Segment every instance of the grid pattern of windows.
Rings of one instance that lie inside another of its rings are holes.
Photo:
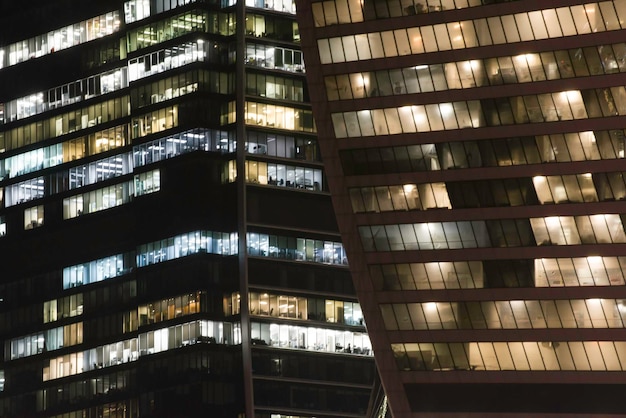
[[[486,221],[462,221],[460,222],[436,222],[416,224],[384,225],[360,226],[359,230],[364,251],[390,251],[425,250],[456,248],[485,248],[491,246]]]
[[[170,320],[176,318],[201,312],[203,308],[206,310],[203,300],[206,296],[206,292],[198,291],[198,292],[187,294],[180,296],[176,296],[142,305],[137,308],[138,322],[139,326]]]
[[[279,99],[302,102],[304,101],[304,80],[281,77],[272,75],[247,73],[246,90],[246,94],[275,99]]]
[[[37,206],[29,207],[24,210],[24,229],[27,230],[37,228],[43,226],[44,222],[44,205],[39,205]]]
[[[58,407],[68,402],[76,396],[86,397],[93,393],[99,396],[104,396],[111,390],[125,390],[131,386],[131,372],[127,370],[125,371],[113,371],[110,373],[103,374],[96,379],[91,387],[84,384],[84,380],[71,382],[62,382],[52,387],[49,393],[53,393],[57,396],[51,396],[46,399],[39,402],[41,408],[50,408]],[[99,410],[109,413],[108,418],[124,418],[124,413],[132,404],[136,411],[137,406],[135,401],[129,402],[121,402],[105,403]],[[91,418],[88,412],[81,410],[62,414],[54,415],[54,418],[85,418],[85,412],[87,417]],[[113,406],[117,406],[118,410],[113,410]],[[114,415],[115,411],[119,415]]]
[[[130,0],[125,2],[124,3],[124,12],[125,22],[128,24],[144,19],[152,15],[164,12],[173,9],[173,8],[196,2],[198,0],[159,0],[155,1],[145,0]]]
[[[154,163],[183,154],[200,150],[205,151],[213,151],[225,153],[234,151],[235,144],[232,133],[225,131],[220,131],[199,128],[178,133],[133,146],[134,163],[135,167],[138,167]]]
[[[224,94],[230,94],[234,92],[234,85],[233,76],[224,72],[196,70],[176,75],[176,76],[165,78],[158,81],[135,88],[131,92],[131,104],[133,109],[148,106],[200,91]]]
[[[67,26],[27,41],[0,46],[0,83],[4,88],[0,105],[0,237],[4,279],[0,286],[0,325],[7,373],[0,369],[0,415],[72,418],[124,418],[147,415],[194,415],[203,410],[219,416],[252,416],[271,411],[248,391],[255,379],[281,379],[279,375],[262,375],[243,365],[253,353],[299,360],[315,357],[315,367],[329,369],[328,375],[296,373],[302,394],[310,383],[329,386],[318,394],[333,396],[333,403],[302,405],[299,415],[343,415],[345,401],[337,393],[358,394],[358,403],[347,399],[355,416],[365,411],[373,375],[373,353],[359,304],[352,295],[345,250],[338,236],[320,160],[293,0],[123,0],[116,2],[117,11],[68,25],[72,19],[83,19],[105,11],[102,2],[71,0],[20,7],[15,1],[0,18],[0,22],[31,22],[31,26],[3,25],[0,38],[13,40],[63,25]],[[241,191],[253,198],[284,202],[274,210],[237,223]],[[252,315],[237,304],[227,316],[220,303],[235,292],[245,300],[249,282],[257,287]],[[360,377],[332,371],[346,359]],[[269,274],[248,276],[241,268],[248,263]],[[177,392],[175,406],[162,393]],[[272,287],[271,297],[258,290]]]
[[[520,137],[512,137],[475,141],[469,140],[461,142],[454,141],[436,144],[418,144],[403,146],[389,146],[363,149],[357,148],[341,151],[340,156],[344,172],[348,175],[359,175],[441,170],[463,168],[494,167],[504,167],[531,164],[579,161],[618,159],[624,158],[624,131],[620,130],[604,131],[571,132]]]
[[[7,66],[11,66],[30,59],[39,57],[65,49],[106,36],[118,31],[121,23],[118,10],[86,20],[25,40],[14,43],[0,49],[0,69]]]
[[[297,13],[296,12],[296,6],[294,0],[246,0],[245,3],[247,7],[259,8],[293,14]],[[231,6],[235,4],[235,0],[225,0],[222,2],[224,6],[225,5]]]
[[[539,81],[617,73],[626,71],[625,61],[621,58],[626,54],[626,43],[610,44],[574,49],[550,51],[517,55],[434,64],[425,64],[404,68],[326,76],[325,83],[328,100],[347,100],[368,97],[402,95],[427,92],[521,83],[530,83]]]
[[[252,315],[299,319],[345,324],[355,326],[364,326],[364,320],[361,308],[358,302],[311,297],[284,295],[272,293],[261,293],[253,291],[249,293],[249,308]],[[224,314],[228,316],[240,314],[240,292],[224,297]]]
[[[70,168],[68,173],[69,181],[69,190],[92,184],[129,173],[131,169],[129,162],[129,156],[126,154],[102,159],[92,163]]]
[[[160,175],[158,170],[150,172],[136,175],[134,180],[116,184],[73,196],[63,200],[63,219],[69,219],[84,215],[93,213],[123,205],[129,203],[133,197],[156,192],[160,190]]]
[[[464,208],[520,206],[543,204],[578,203],[621,200],[626,196],[626,186],[623,172],[612,172],[608,173],[591,173],[556,176],[535,176],[531,178],[521,178],[490,180],[475,180],[419,184],[412,184],[355,188],[350,189],[353,213],[419,210],[438,208]]]
[[[7,178],[12,178],[59,165],[63,163],[76,160],[124,146],[127,141],[127,124],[107,129],[49,146],[11,156],[0,160],[0,179]]]
[[[0,150],[6,151],[20,148],[24,146],[42,141],[107,123],[112,121],[129,115],[129,104],[128,97],[122,97],[105,101],[91,106],[55,116],[46,120],[29,124],[16,128],[0,132]]]
[[[437,208],[443,208],[450,209],[451,205],[446,188],[446,183],[429,183],[427,184],[411,184],[356,188],[350,188],[350,195],[354,213],[369,212],[405,211],[406,210],[423,210]]]
[[[542,2],[538,1],[392,0],[387,1],[301,0],[306,11],[300,16],[302,44],[315,55],[307,60],[307,73],[318,124],[321,153],[332,162],[325,178],[333,196],[354,279],[367,318],[373,344],[382,365],[381,376],[394,415],[523,415],[531,410],[541,415],[556,411],[571,396],[568,387],[582,390],[594,383],[615,384],[610,371],[622,371],[626,360],[622,332],[626,327],[621,289],[625,283],[623,249],[626,239],[620,200],[626,198],[621,161],[624,157],[624,132],[619,122],[626,114],[626,90],[621,75],[625,70],[626,45],[619,38],[626,30],[626,3],[616,0]],[[494,387],[493,402],[479,402],[479,396],[468,395],[476,383]],[[554,387],[544,399],[533,395],[535,383]],[[529,389],[524,402],[518,402],[520,385]],[[445,402],[453,393],[462,393],[453,407]],[[574,373],[549,373],[545,371],[578,371]]]
[[[412,370],[431,370],[443,371],[466,370],[516,370],[539,371],[551,370],[610,371],[626,371],[626,359],[624,355],[626,348],[626,343],[621,341],[561,341],[547,342],[525,341],[523,342],[476,342],[454,343],[418,343],[392,344],[392,349],[399,369],[407,371]]]
[[[180,37],[188,33],[198,32],[212,33],[227,36],[234,34],[233,14],[214,12],[208,12],[197,10],[174,16],[174,17],[137,28],[127,33],[127,43],[128,53],[151,46],[171,39]]]
[[[626,324],[626,308],[623,300],[607,299],[574,299],[572,300],[523,300],[489,301],[437,302],[401,304],[381,304],[380,308],[387,330],[482,329],[561,328],[623,328]]]
[[[186,65],[192,62],[201,62],[211,58],[206,49],[210,46],[201,39],[194,42],[189,42],[163,49],[128,60],[128,69],[129,81],[134,81]]]
[[[249,101],[246,100],[244,118],[246,124],[259,127],[274,128],[293,131],[308,132],[316,132],[316,129],[311,111],[307,109],[302,109],[286,106]],[[232,123],[236,122],[235,115],[233,112],[228,112],[228,123]]]
[[[248,129],[247,134],[247,141],[246,148],[248,153],[253,154],[260,154],[277,157],[311,161],[320,161],[317,139],[313,137],[302,137],[275,133],[257,131]]]
[[[0,123],[2,123],[18,120],[42,113],[48,110],[68,105],[94,97],[122,89],[128,86],[127,68],[124,67],[106,72],[54,88],[42,93],[37,93],[16,99],[4,104],[5,113],[0,113]]]
[[[127,258],[123,254],[119,254],[63,268],[63,288],[67,289],[78,286],[94,283],[111,278],[117,277],[128,272],[131,266]]]
[[[5,207],[7,207],[43,197],[45,192],[44,182],[45,184],[44,177],[38,177],[29,180],[14,184],[6,188]]]
[[[232,326],[229,330],[229,324],[204,320],[200,320],[176,325],[142,333],[137,337],[100,346],[94,348],[49,359],[43,367],[43,381],[48,381],[99,369],[136,361],[141,357],[197,343],[203,343],[218,342],[224,344],[239,344],[241,339],[232,340]]]
[[[393,57],[407,55],[493,45],[554,38],[616,30],[626,28],[626,6],[619,0],[612,0],[565,7],[469,20],[452,22],[399,29],[382,32],[372,32],[318,40],[317,45],[321,62],[324,64]]]
[[[12,360],[43,353],[46,350],[55,350],[74,345],[83,343],[83,322],[76,323],[46,330],[46,331],[22,337],[15,338],[7,343],[10,347],[10,359]]]
[[[358,355],[372,355],[371,344],[368,337],[365,333],[351,331],[319,328],[285,324],[251,322],[251,333],[253,344],[258,345],[265,345],[278,348],[328,352],[334,352]]]
[[[283,15],[279,16],[268,16],[260,14],[256,14],[248,13],[246,17],[246,35],[255,37],[275,39],[288,42],[300,42],[298,27],[290,18]]]
[[[567,287],[590,286],[620,286],[626,283],[625,269],[626,261],[625,257],[590,256],[571,258],[542,258],[538,259],[496,260],[414,263],[392,264],[375,264],[370,266],[370,272],[374,286],[378,290],[391,290],[466,289],[498,287]]]
[[[198,253],[205,253],[225,255],[234,255],[238,253],[237,244],[238,238],[236,233],[228,233],[204,231],[197,231],[141,245],[137,250],[136,264],[138,268]]]
[[[361,110],[349,112],[333,113],[332,117],[336,138],[362,137],[483,127],[586,119],[591,118],[612,117],[626,114],[626,90],[622,85],[605,89],[575,90],[524,96],[518,96],[490,99],[448,102],[432,104]]]
[[[291,72],[304,72],[304,63],[301,51],[295,49],[287,48],[271,45],[266,45],[251,43],[246,43],[246,64],[252,67],[259,67],[269,69],[276,69]]]
[[[231,379],[240,368],[243,343],[242,327],[236,315],[223,322],[206,319],[223,316],[220,309],[221,290],[236,291],[237,259],[244,260],[255,251],[253,262],[338,279],[295,288],[303,294],[315,291],[314,306],[301,305],[314,322],[299,321],[289,306],[277,308],[280,314],[256,313],[252,345],[260,345],[261,329],[273,331],[266,347],[252,347],[270,354],[290,347],[289,356],[315,356],[321,366],[342,356],[365,367],[374,363],[359,304],[349,300],[351,289],[345,266],[348,261],[331,220],[323,219],[329,230],[305,229],[304,237],[281,236],[283,218],[262,224],[265,233],[249,233],[249,250],[240,252],[239,233],[181,229],[181,225],[155,223],[162,195],[187,196],[196,174],[209,181],[208,207],[196,212],[197,198],[171,207],[186,224],[191,209],[202,225],[213,209],[220,218],[211,223],[228,225],[236,207],[233,185],[221,185],[217,180],[224,162],[248,160],[247,180],[242,172],[237,180],[249,193],[311,199],[310,209],[330,210],[326,193],[300,193],[269,186],[282,186],[320,192],[325,189],[305,81],[293,0],[246,1],[247,6],[258,8],[237,28],[230,0],[131,0],[119,2],[111,32],[123,32],[45,59],[51,70],[41,73],[30,91],[19,83],[0,106],[0,231],[10,231],[7,248],[24,236],[40,256],[12,281],[9,294],[0,294],[0,302],[9,301],[5,322],[5,361],[12,361],[7,379],[9,390],[0,399],[0,409],[16,416],[33,415],[123,417],[159,413],[161,388],[187,391],[185,396],[219,415],[250,414],[241,379],[252,379],[251,373]],[[56,17],[46,18],[45,10],[53,10],[66,21],[101,6],[73,1],[12,10],[53,27]],[[179,378],[192,370],[226,377],[227,383],[202,382],[202,400],[189,392],[198,383],[180,384]],[[235,138],[246,121],[245,114],[227,115],[228,104],[248,99],[249,114],[260,113],[247,138]],[[360,385],[359,393],[367,394],[369,378],[346,380],[343,374],[323,381],[332,386]],[[53,32],[56,38],[85,38],[81,22]],[[37,55],[29,54],[33,61],[2,73],[15,74],[24,68],[24,81],[36,73]],[[92,18],[87,24],[103,26],[98,37],[109,35],[109,14],[101,21]],[[281,302],[294,302],[288,286],[275,287]],[[235,46],[245,44],[251,60],[242,68],[246,56],[235,56]],[[169,263],[164,262],[203,252],[212,254]],[[17,302],[17,293],[30,295],[30,302]],[[31,233],[18,230],[43,226],[45,209],[45,227]],[[201,283],[203,289],[190,293],[191,283]],[[8,47],[0,49],[0,62],[10,53]],[[234,80],[235,67],[243,71],[244,77]],[[4,391],[4,370],[0,370],[0,391]],[[112,208],[109,214],[86,215]],[[13,320],[23,330],[16,336]],[[137,234],[127,235],[129,222]],[[256,181],[269,187],[248,187]],[[43,249],[46,240],[58,245]],[[305,335],[298,345],[293,335]],[[286,215],[300,218],[283,206]],[[34,402],[13,403],[26,397]],[[249,89],[235,89],[235,81]],[[328,408],[342,409],[337,401]]]
[[[408,16],[425,13],[431,13],[449,10],[480,6],[486,4],[513,1],[515,0],[423,0],[419,1],[411,0],[391,0],[384,2],[378,2],[370,3],[357,0],[337,0],[335,1],[321,1],[312,3],[313,16],[316,27],[320,27],[348,23],[354,23],[377,19],[383,19],[391,17]]]
[[[303,167],[280,164],[270,163],[259,161],[248,160],[245,165],[246,173],[246,181],[251,183],[303,189],[317,191],[321,191],[323,186],[322,170],[318,168]]]
[[[363,248],[366,252],[377,251],[435,250],[440,249],[532,246],[626,243],[626,236],[620,215],[616,214],[601,214],[584,216],[558,216],[524,219],[446,222],[435,222],[411,224],[359,226]]]
[[[198,253],[206,253],[224,255],[236,255],[238,251],[237,244],[238,238],[236,233],[229,233],[205,231],[197,231],[141,245],[137,249],[136,264],[132,264],[128,257],[121,254],[77,265],[64,268],[63,273],[64,289],[79,286],[119,276],[128,272],[132,266],[142,267]],[[345,252],[341,243],[337,242],[253,233],[248,233],[248,249],[249,255],[330,264],[347,264]]]
[[[283,236],[250,232],[247,237],[248,249],[248,254],[252,256],[257,256],[329,264],[347,265],[347,260],[344,248],[341,242]]]
[[[82,292],[77,294],[71,295],[56,299],[44,302],[43,307],[44,323],[52,322],[69,317],[80,316],[83,312],[83,296]]]
[[[136,139],[177,127],[179,123],[179,105],[174,105],[133,117],[131,122],[132,126],[131,133],[131,139]]]

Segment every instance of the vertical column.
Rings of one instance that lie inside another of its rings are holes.
[[[238,231],[238,241],[240,305],[243,375],[244,386],[245,412],[247,418],[254,418],[254,400],[252,374],[250,317],[248,297],[248,270],[247,247],[247,197],[245,171],[246,148],[245,105],[245,84],[246,80],[245,73],[245,32],[246,10],[245,0],[238,0],[236,6],[236,102],[235,106],[236,114],[236,158],[237,176],[236,185],[237,189]]]

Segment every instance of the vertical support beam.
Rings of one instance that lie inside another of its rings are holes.
[[[236,156],[237,178],[236,182],[238,202],[237,206],[238,236],[238,261],[240,300],[240,308],[242,348],[243,383],[245,406],[245,414],[247,418],[254,418],[254,400],[252,376],[250,317],[248,298],[248,270],[247,247],[247,199],[245,175],[246,140],[245,117],[245,58],[246,47],[245,42],[245,25],[246,11],[245,0],[238,0],[236,6],[236,102],[235,106],[236,112]]]

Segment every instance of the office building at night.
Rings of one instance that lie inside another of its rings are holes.
[[[0,366],[0,417],[111,418],[255,417],[260,418],[365,417],[375,376],[373,353],[353,287],[319,155],[292,0],[203,1],[197,0],[42,0],[27,3],[0,1],[0,335],[4,350]]]
[[[478,0],[300,0],[296,6],[319,142],[341,234],[391,410],[396,418],[431,417],[623,416],[626,410],[620,397],[626,387],[626,269],[624,128],[626,124],[626,1],[542,0],[498,1]]]

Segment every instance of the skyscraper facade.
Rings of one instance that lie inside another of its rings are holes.
[[[364,417],[367,411],[375,372],[371,347],[349,273],[319,155],[292,1],[108,0],[29,1],[28,5],[0,1],[0,336],[4,350],[0,366],[0,417],[111,418],[168,417]]]
[[[308,78],[323,160],[357,291],[367,321],[379,371],[394,417],[612,416],[626,413],[621,397],[626,383],[626,308],[626,269],[624,129],[626,125],[626,1],[532,0],[508,1],[466,0],[301,0],[297,5]]]

